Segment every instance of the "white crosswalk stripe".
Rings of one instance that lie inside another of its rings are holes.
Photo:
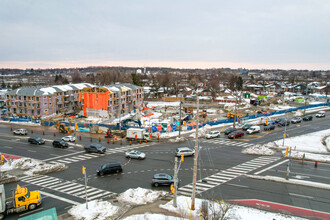
[[[244,174],[252,171],[274,162],[282,158],[277,157],[272,157],[262,156],[246,162],[219,172],[212,175],[199,180],[196,183],[196,191],[197,193],[201,193],[220,185],[238,177]],[[188,184],[179,188],[178,191],[179,193],[190,196],[192,192],[192,184]]]
[[[212,144],[227,145],[232,146],[247,147],[254,146],[254,144],[250,144],[248,143],[231,140],[225,140],[209,139],[211,140],[207,139],[203,139],[199,141],[201,142],[199,143],[208,143]]]
[[[87,153],[82,152],[82,154],[71,157],[66,157],[58,158],[54,160],[50,160],[49,163],[55,164],[56,163],[60,163],[69,164],[75,162],[82,161],[98,157],[106,156],[104,154],[90,153],[87,154]],[[121,147],[116,148],[112,149],[107,149],[106,154],[107,155],[109,155],[117,153],[122,153],[130,150],[135,149],[146,147],[156,144],[157,143],[151,142],[148,143],[132,145]]]
[[[39,175],[37,176],[32,176],[34,177],[26,176],[21,178],[21,181],[42,187],[43,188],[48,188],[65,194],[83,199],[85,199],[85,188],[84,184],[76,183],[53,177],[49,176]],[[91,200],[96,199],[100,199],[112,196],[116,194],[116,193],[100,189],[94,187],[88,186],[86,192],[87,190],[87,195],[90,201]]]

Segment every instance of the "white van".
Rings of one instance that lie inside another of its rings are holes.
[[[320,118],[321,117],[325,117],[326,112],[324,111],[320,111],[316,114],[317,115],[315,116]]]
[[[247,131],[247,134],[252,134],[261,132],[260,131],[260,126],[254,126],[250,127]]]

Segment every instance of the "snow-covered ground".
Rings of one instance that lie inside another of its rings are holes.
[[[225,210],[227,209],[227,213],[225,215],[226,219],[232,220],[241,219],[247,220],[282,219],[290,219],[299,220],[304,218],[295,217],[276,213],[268,212],[252,208],[234,205],[230,205],[225,203],[213,201],[209,201],[208,211],[209,217],[219,215]],[[195,210],[191,211],[189,208],[191,205],[191,197],[178,196],[177,201],[177,207],[173,207],[173,200],[163,205],[158,206],[162,209],[166,210],[179,217],[175,217],[161,214],[149,213],[134,215],[124,218],[126,220],[168,220],[191,219],[199,219],[201,213],[202,199],[195,198]],[[88,202],[88,209],[86,209],[86,203],[74,206],[67,212],[78,220],[98,220],[111,219],[118,216],[118,213],[121,213],[121,206],[116,206],[111,203],[106,201],[95,200]],[[158,191],[154,192],[153,191],[140,188],[135,189],[130,189],[118,196],[118,201],[130,204],[143,204],[155,202],[157,196],[146,196],[142,201],[140,197],[144,197],[143,193],[147,193],[149,195],[154,195],[163,196],[163,194]],[[137,199],[141,202],[136,203]]]
[[[208,211],[209,217],[214,216],[218,216],[222,214],[225,209],[229,209],[225,215],[226,219],[234,220],[239,219],[249,220],[280,219],[304,219],[302,218],[296,217],[280,214],[263,211],[257,209],[223,203],[219,203],[214,201],[209,201],[209,207]],[[160,205],[160,208],[170,211],[178,214],[185,218],[189,219],[190,215],[195,219],[199,219],[200,214],[201,216],[202,199],[196,198],[195,203],[195,210],[190,210],[189,208],[191,205],[191,198],[183,196],[178,196],[177,201],[177,207],[173,207],[173,200],[169,202],[164,205]]]
[[[51,172],[58,171],[66,169],[66,168],[65,164],[60,163],[52,164],[48,164],[43,161],[29,158],[19,158],[21,159],[16,159],[5,163],[1,168],[1,172],[6,171],[17,169],[27,170],[23,173],[26,175],[32,176],[36,174],[43,174]]]
[[[95,200],[88,202],[88,210],[86,207],[86,203],[74,206],[67,212],[75,218],[73,219],[86,220],[102,220],[109,219],[118,213],[119,209],[119,207],[115,206],[111,203],[106,201]]]
[[[256,146],[249,147],[242,150],[242,153],[246,154],[257,155],[265,155],[270,156],[275,154],[275,151],[271,149],[269,149],[269,147],[265,145],[254,145]]]
[[[32,126],[41,126],[41,125],[40,123],[26,122],[21,122],[7,121],[0,120],[0,123],[15,124],[23,125]]]
[[[283,140],[281,139],[275,142],[279,147],[285,149],[287,146],[296,151],[304,152],[319,153],[327,153],[327,148],[322,143],[322,138],[325,136],[330,136],[330,129],[326,129],[328,130],[324,130],[311,133],[285,139],[283,147]]]
[[[149,189],[139,188],[141,187],[134,189],[129,189],[123,193],[120,194],[117,198],[119,202],[136,205],[140,205],[154,202],[160,198],[165,196],[169,194],[168,193],[164,191],[154,191]]]
[[[173,102],[160,102],[148,101],[147,107],[151,108],[152,107],[156,107],[161,106],[159,107],[178,106],[180,105],[180,102],[179,101]]]

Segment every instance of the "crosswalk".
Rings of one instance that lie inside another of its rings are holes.
[[[85,199],[85,185],[61,179],[54,177],[43,175],[38,175],[36,176],[25,176],[20,179],[21,181],[35,185],[45,188],[46,188],[62,193],[66,194],[83,199]],[[89,200],[100,199],[102,199],[114,196],[116,193],[111,192],[96,188],[89,186],[87,186],[87,196]]]
[[[250,144],[245,142],[234,141],[221,139],[203,139],[199,141],[201,142],[199,143],[208,143],[212,144],[227,145],[234,146],[245,147],[249,147],[254,146],[254,144]]]
[[[247,173],[264,166],[276,161],[280,159],[279,157],[272,157],[262,156],[252,160],[219,172],[205,178],[201,179],[196,182],[196,191],[197,193],[201,193],[208,190],[227,182],[240,176]],[[185,195],[191,195],[192,191],[192,184],[188,184],[178,189],[178,192]]]
[[[154,143],[150,142],[148,143],[132,145],[129,145],[124,147],[120,147],[112,149],[107,149],[106,153],[105,154],[89,153],[81,152],[81,154],[74,156],[70,155],[70,156],[58,158],[54,158],[54,160],[48,160],[48,162],[53,164],[60,163],[68,164],[72,163],[86,160],[104,156],[113,154],[127,152],[125,151],[136,149],[150,146],[156,144]]]

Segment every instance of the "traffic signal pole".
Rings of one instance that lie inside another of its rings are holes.
[[[199,118],[199,98],[197,95],[197,116],[196,133],[195,147],[194,162],[193,176],[192,191],[192,199],[191,210],[195,210],[195,202],[196,186],[197,174],[197,170],[198,152],[198,136]]]

